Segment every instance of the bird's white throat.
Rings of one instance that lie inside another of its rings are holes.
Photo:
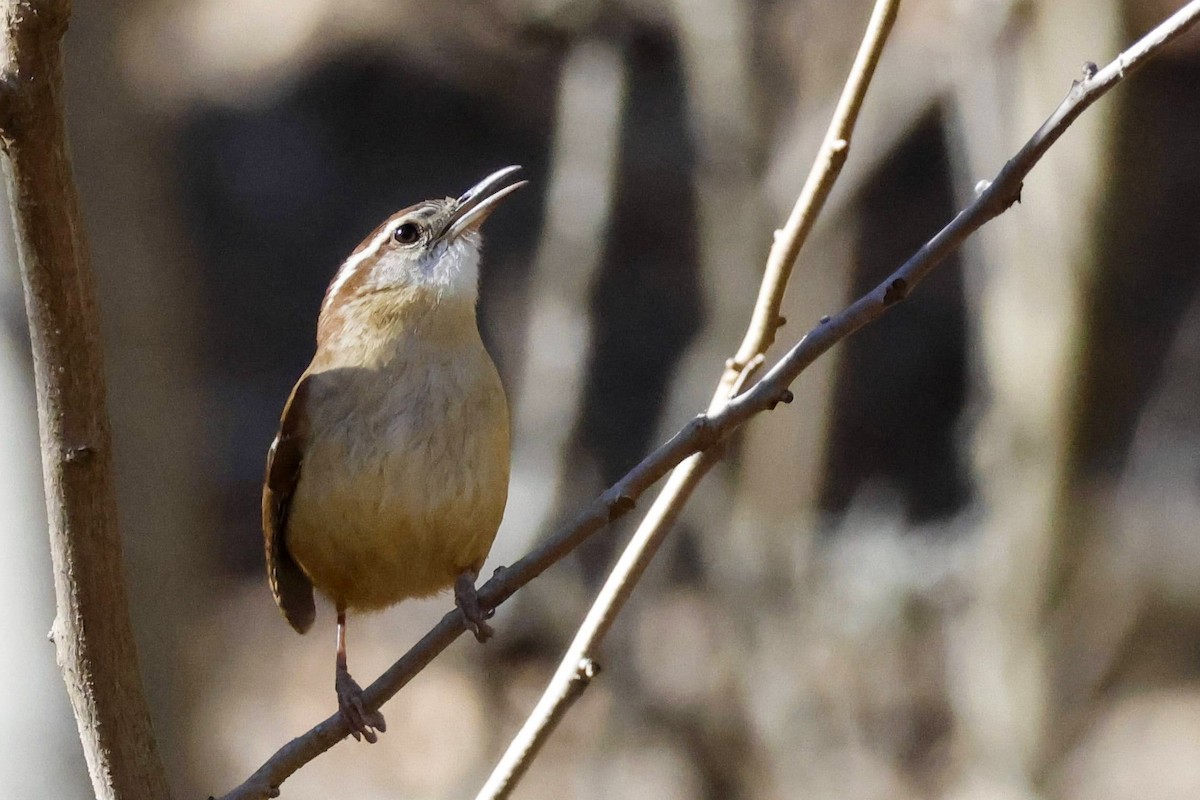
[[[478,291],[481,238],[477,232],[467,232],[448,242],[439,244],[426,252],[416,253],[387,247],[396,226],[387,226],[376,237],[370,245],[344,262],[327,291],[321,311],[327,310],[353,282],[358,286],[356,293],[367,294],[395,287],[413,286],[433,290],[440,299],[476,302]]]

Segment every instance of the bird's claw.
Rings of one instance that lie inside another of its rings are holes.
[[[455,603],[462,611],[468,628],[480,643],[484,643],[494,635],[494,629],[485,621],[495,615],[493,609],[484,610],[481,606],[474,582],[475,575],[469,571],[461,574],[455,582]]]
[[[378,742],[378,733],[386,732],[386,723],[381,711],[367,711],[362,699],[362,689],[344,668],[338,668],[335,680],[335,687],[338,701],[339,711],[350,727],[350,733],[356,741],[366,740],[370,744]]]
[[[486,643],[494,634],[494,628],[490,625],[481,619],[468,619],[468,627],[471,631],[479,643]]]

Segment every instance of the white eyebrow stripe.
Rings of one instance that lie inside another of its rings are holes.
[[[400,221],[387,225],[376,237],[369,246],[346,260],[339,269],[333,281],[327,291],[321,310],[324,311],[338,294],[352,275],[365,260],[376,255],[379,250],[393,234]]]

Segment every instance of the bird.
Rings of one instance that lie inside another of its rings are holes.
[[[267,457],[262,499],[262,523],[268,578],[273,598],[289,624],[302,635],[315,623],[314,587],[334,605],[337,614],[335,684],[338,707],[354,738],[374,743],[387,726],[381,712],[365,709],[361,687],[349,673],[346,651],[346,613],[383,609],[410,598],[431,596],[452,586],[467,627],[481,643],[493,634],[474,587],[501,520],[507,500],[510,452],[509,412],[501,378],[480,337],[476,315],[483,223],[501,202],[528,182],[506,183],[520,167],[512,166],[493,172],[461,196],[427,200],[394,213],[367,236],[336,271],[320,307],[314,356],[289,395]]]

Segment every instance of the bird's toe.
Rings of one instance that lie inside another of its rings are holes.
[[[378,742],[378,733],[386,732],[386,722],[380,710],[368,711],[362,699],[362,689],[347,671],[339,670],[335,682],[339,711],[349,726],[351,735],[359,742],[363,739],[372,744]]]

